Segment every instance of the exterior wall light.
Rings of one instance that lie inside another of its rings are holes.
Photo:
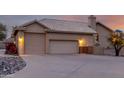
[[[18,39],[18,44],[19,50],[19,54],[23,54],[24,52],[24,37],[23,36],[19,36]]]
[[[19,37],[19,43],[23,41],[23,37]]]
[[[86,45],[86,40],[84,39],[79,39],[79,47],[87,46]]]

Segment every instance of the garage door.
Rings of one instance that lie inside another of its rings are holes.
[[[50,54],[72,54],[80,52],[79,51],[78,46],[78,42],[76,41],[50,41],[50,43],[49,50]]]
[[[26,33],[25,34],[25,54],[43,54],[45,50],[44,47],[45,42],[44,44],[44,42],[45,36],[42,34]]]

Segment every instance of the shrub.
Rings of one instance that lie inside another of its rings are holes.
[[[17,55],[18,53],[16,45],[13,43],[6,43],[5,49],[6,48],[5,54]]]

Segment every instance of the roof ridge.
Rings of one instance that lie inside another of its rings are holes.
[[[89,22],[85,22],[81,21],[83,22],[79,21],[69,20],[62,19],[58,19],[50,18],[52,19],[48,18],[44,18],[38,21],[49,20],[53,20],[60,21],[69,22],[73,22],[82,23],[86,23],[87,24]]]

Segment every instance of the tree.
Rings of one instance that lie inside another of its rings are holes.
[[[109,40],[113,46],[115,50],[115,56],[119,56],[119,54],[121,50],[124,46],[124,40],[123,33],[118,31],[118,32],[113,33],[109,39]]]
[[[1,22],[0,24],[0,40],[2,40],[6,38],[6,33],[7,29],[6,31],[6,25],[3,25]]]

